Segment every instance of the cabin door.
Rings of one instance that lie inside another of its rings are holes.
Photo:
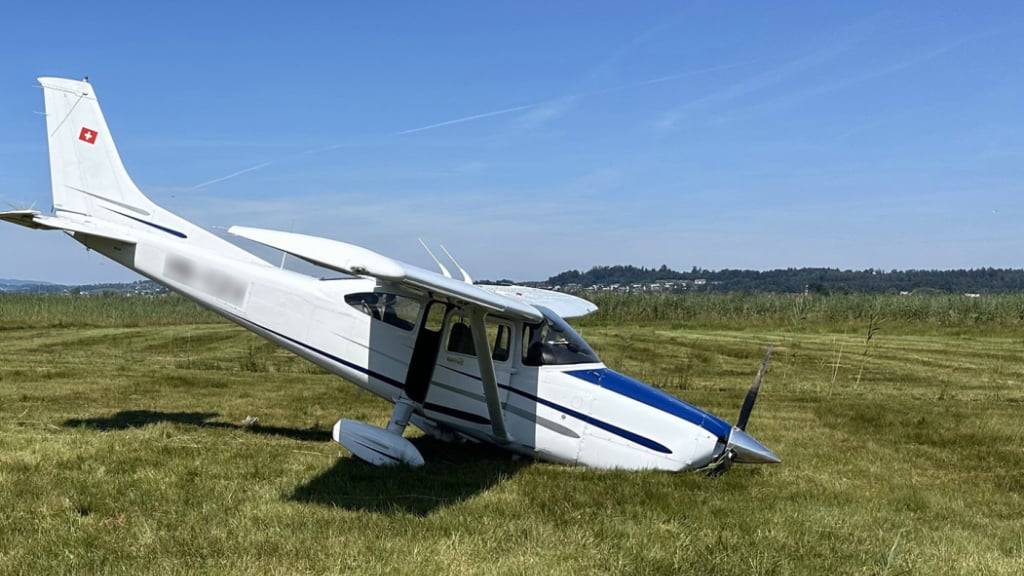
[[[419,322],[419,329],[416,337],[405,380],[405,395],[415,402],[422,404],[426,399],[435,374],[438,356],[441,345],[448,305],[435,301],[430,301]]]
[[[484,398],[484,394],[469,316],[461,309],[451,309],[447,316],[432,386],[427,397],[428,409],[453,416],[474,424],[489,426],[489,414]],[[488,352],[491,356],[499,389],[499,399],[503,405],[507,402],[512,371],[512,322],[489,318],[486,323],[489,348]]]

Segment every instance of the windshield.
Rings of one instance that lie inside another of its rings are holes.
[[[583,364],[601,362],[596,354],[577,332],[576,333],[567,322],[550,310],[541,306],[536,306],[546,318],[542,323],[525,326],[524,337],[524,353],[523,364],[530,366]]]

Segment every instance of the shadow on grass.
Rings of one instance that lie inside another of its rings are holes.
[[[332,439],[329,431],[313,429],[302,429],[256,425],[246,426],[224,422],[210,421],[221,414],[214,412],[167,412],[144,410],[129,410],[118,412],[108,417],[103,417],[66,420],[62,425],[73,428],[87,428],[103,431],[125,430],[140,428],[150,425],[167,422],[205,428],[235,430],[264,435],[286,437],[294,440],[310,442],[326,442]]]
[[[425,437],[411,439],[426,461],[426,465],[415,469],[402,466],[394,467],[374,467],[353,457],[341,458],[329,469],[295,489],[288,500],[341,508],[345,510],[386,514],[407,514],[425,516],[439,509],[462,502],[506,480],[528,464],[529,460],[516,460],[511,454],[497,448],[482,445],[445,443]]]
[[[425,466],[414,469],[402,466],[382,468],[372,466],[352,456],[339,459],[332,467],[296,488],[289,497],[290,501],[308,503],[351,510],[388,514],[407,514],[425,516],[440,508],[464,501],[512,476],[529,461],[514,459],[511,454],[497,448],[474,444],[445,443],[425,437],[411,439],[426,461]],[[131,430],[165,422],[210,429],[221,429],[284,437],[303,442],[326,442],[331,440],[330,431],[260,426],[249,427],[212,420],[220,415],[215,412],[167,412],[144,410],[120,411],[110,416],[66,420],[63,425],[70,428],[84,428],[101,431]]]

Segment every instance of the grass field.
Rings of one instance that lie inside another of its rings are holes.
[[[354,460],[328,437],[330,426],[340,416],[384,424],[389,406],[354,387],[176,298],[0,297],[0,573],[173,573],[276,574],[332,573],[409,574],[1024,574],[1024,330],[1023,298],[929,297],[919,302],[891,297],[776,298],[759,296],[634,302],[604,299],[603,311],[580,326],[608,364],[733,420],[766,345],[775,344],[776,356],[748,429],[784,459],[777,467],[741,467],[716,480],[697,474],[603,472],[513,460],[502,452],[416,440],[428,463],[423,469],[376,469]],[[247,415],[260,418],[256,428],[240,426]]]

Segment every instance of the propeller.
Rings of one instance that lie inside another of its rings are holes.
[[[743,402],[740,411],[739,416],[726,444],[721,448],[721,452],[707,467],[708,475],[715,477],[720,476],[730,469],[733,463],[779,463],[780,459],[770,450],[746,433],[745,429],[754,406],[763,380],[767,372],[773,352],[773,347],[769,346]]]
[[[756,374],[752,385],[747,393],[743,403],[735,427],[741,430],[745,430],[751,413],[757,398],[762,381],[767,371],[773,352],[773,347],[769,346]]]

